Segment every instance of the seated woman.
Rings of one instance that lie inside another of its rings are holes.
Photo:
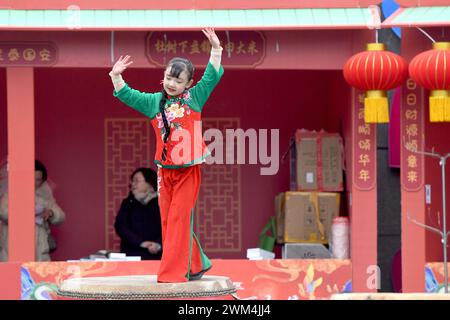
[[[63,223],[65,219],[65,214],[62,209],[58,206],[55,200],[51,189],[47,181],[47,170],[41,161],[37,160],[35,162],[35,240],[36,247],[35,256],[36,261],[50,261],[51,259],[49,254],[51,249],[49,246],[50,229],[49,225],[55,225]],[[8,222],[8,195],[5,188],[5,192],[0,198],[0,219],[4,224],[0,237],[0,261],[8,261],[8,230],[7,226]]]
[[[126,253],[127,256],[139,256],[144,260],[156,260],[161,259],[162,253],[162,248],[161,221],[157,195],[157,175],[154,170],[147,168],[137,168],[131,175],[131,191],[128,196],[123,200],[115,221],[114,227],[121,240],[120,248],[122,253]]]

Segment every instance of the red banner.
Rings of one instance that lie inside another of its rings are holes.
[[[195,66],[206,66],[208,62],[211,49],[211,45],[202,32],[150,32],[146,39],[146,56],[151,63],[156,65],[165,67],[168,62],[174,57],[179,56],[191,60]],[[265,38],[260,32],[252,31],[242,31],[238,32],[217,32],[223,48],[222,59],[223,66],[249,67],[253,67],[259,64],[264,60],[265,54]]]
[[[422,91],[412,79],[408,79],[403,90],[403,102],[401,105],[401,152],[401,183],[404,189],[408,191],[417,191],[422,187],[423,183],[424,162],[423,155],[417,153],[414,151],[424,151],[424,114],[423,105],[421,102]]]
[[[353,89],[352,124],[353,122],[353,182],[356,187],[361,190],[370,190],[375,186],[377,173],[376,166],[376,151],[377,147],[376,140],[376,124],[369,124],[364,122],[364,93]]]
[[[5,66],[43,66],[52,65],[57,62],[57,49],[52,43],[24,42],[0,42],[0,65]]]

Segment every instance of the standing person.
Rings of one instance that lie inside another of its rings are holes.
[[[35,257],[36,261],[50,261],[51,259],[49,254],[52,249],[49,245],[49,239],[51,235],[50,225],[57,225],[63,223],[65,219],[65,214],[55,201],[52,191],[47,181],[48,176],[47,169],[41,161],[35,160],[35,249]],[[0,198],[0,219],[4,224],[0,237],[0,261],[8,261],[8,230],[7,226],[8,222],[8,194],[4,193]]]
[[[161,245],[162,242],[160,213],[158,204],[157,189],[157,174],[154,170],[147,168],[138,168],[131,174],[130,181],[131,190],[127,198],[123,200],[115,221],[114,227],[121,240],[120,250],[128,256],[140,256],[142,260],[157,260],[161,259],[162,250]]]
[[[162,227],[163,254],[158,272],[158,282],[183,282],[200,279],[213,265],[203,252],[199,242],[193,231],[194,209],[199,191],[201,179],[200,165],[210,153],[202,139],[201,124],[201,114],[202,108],[224,72],[221,62],[222,47],[217,36],[212,28],[207,28],[202,31],[209,41],[212,47],[209,61],[201,80],[193,87],[194,66],[189,60],[178,57],[170,60],[164,72],[163,91],[155,93],[143,93],[130,88],[121,77],[122,72],[132,63],[129,56],[120,57],[110,73],[115,90],[113,94],[126,104],[150,117],[157,139],[155,161],[158,166],[158,188]]]

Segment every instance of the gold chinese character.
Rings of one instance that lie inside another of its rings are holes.
[[[34,49],[30,48],[23,50],[23,58],[27,61],[31,61],[35,60],[36,56],[36,53]]]
[[[407,105],[412,106],[416,105],[417,101],[417,98],[415,93],[409,93],[406,98]]]
[[[188,42],[189,41],[182,41],[178,43],[178,46],[181,48],[181,52],[184,53],[185,53],[185,49],[187,48]]]
[[[406,132],[409,137],[413,136],[417,136],[418,132],[417,124],[411,124],[406,126]]]
[[[245,48],[245,44],[241,41],[239,41],[239,44],[236,51],[236,54],[242,54],[240,53],[245,54],[246,52],[247,51],[243,48]]]
[[[408,165],[407,166],[411,168],[416,168],[417,166],[417,157],[414,155],[410,155],[407,157],[407,161]]]
[[[10,49],[10,50],[8,54],[8,57],[10,61],[17,61],[19,59],[20,55],[18,51],[18,49],[14,48]]]
[[[50,61],[51,54],[49,50],[45,48],[43,49],[39,52],[40,58],[41,56],[41,61]]]
[[[191,46],[190,54],[199,54],[200,52],[199,45],[197,40],[193,40]]]
[[[211,45],[209,41],[205,40],[204,39],[200,45],[200,48],[203,53],[205,53],[209,54],[211,50]]]
[[[406,110],[405,114],[405,118],[409,120],[417,120],[417,110],[413,110],[410,109]]]
[[[251,54],[249,55],[253,55],[259,52],[256,48],[256,42],[254,41],[250,41],[249,46],[248,44],[247,52]]]
[[[418,176],[417,177],[417,172],[415,171],[408,171],[407,176],[408,183],[409,182],[417,182]]]
[[[0,61],[1,61],[5,60],[3,58],[3,49],[0,48]]]
[[[172,40],[174,41],[168,41],[166,47],[166,52],[169,53],[171,52],[175,54],[177,53],[177,44],[176,40]]]
[[[159,39],[158,39],[155,44],[155,48],[157,53],[165,53],[166,49],[166,45],[165,45],[164,41],[163,41]]]
[[[364,119],[364,108],[359,108],[358,111],[358,119]]]
[[[234,52],[235,46],[234,42],[227,42],[225,46],[225,51],[227,52],[232,53]]]
[[[359,179],[364,181],[365,182],[370,179],[370,175],[368,170],[360,170],[359,175]]]
[[[406,142],[405,147],[407,150],[412,151],[417,151],[418,147],[418,141],[415,139],[412,140],[408,142]]]
[[[409,90],[415,90],[417,86],[417,85],[413,79],[409,78],[408,78],[406,82],[406,85]]]
[[[362,154],[358,156],[360,157],[359,158],[358,162],[363,164],[364,168],[369,162],[370,164],[370,158],[368,154]]]
[[[364,103],[365,95],[363,94],[359,94],[358,97],[358,102],[360,103]]]
[[[370,151],[371,147],[371,141],[368,139],[363,139],[365,140],[360,140],[358,143],[360,149],[368,151]]]
[[[369,124],[366,124],[358,126],[358,132],[359,134],[370,135],[371,129],[370,131],[370,126]]]

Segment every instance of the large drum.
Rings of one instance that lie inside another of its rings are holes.
[[[164,299],[212,299],[229,300],[235,298],[236,289],[231,281],[228,277],[214,276],[203,276],[201,280],[192,281],[181,283],[158,283],[156,279],[156,275],[135,275],[131,276],[88,277],[80,278],[72,278],[64,281],[58,289],[58,299],[104,299],[113,300]]]

